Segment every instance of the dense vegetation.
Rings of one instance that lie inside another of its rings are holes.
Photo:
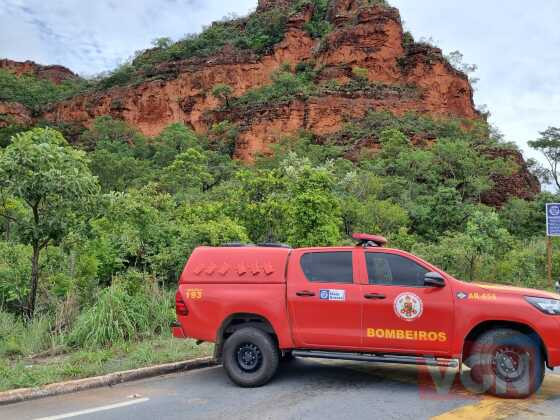
[[[7,102],[20,102],[34,112],[39,112],[44,105],[62,100],[70,97],[83,90],[87,82],[76,80],[77,81],[67,80],[58,85],[48,80],[39,79],[31,75],[27,75],[17,76],[5,70],[0,69],[0,101]]]
[[[456,275],[469,279],[528,283],[542,286],[541,242],[543,218],[540,211],[545,194],[533,203],[514,199],[498,212],[479,203],[483,193],[492,187],[491,175],[515,170],[511,162],[487,158],[483,152],[491,143],[483,126],[465,131],[457,120],[438,121],[411,113],[399,119],[390,113],[371,113],[359,122],[349,122],[339,134],[321,140],[308,133],[282,140],[273,157],[261,157],[253,168],[241,167],[230,157],[237,133],[234,126],[225,121],[204,137],[176,123],[154,138],[147,138],[121,121],[98,117],[91,129],[84,132],[78,142],[86,152],[76,150],[54,129],[37,129],[16,135],[0,155],[1,190],[0,305],[7,311],[31,319],[33,312],[29,297],[37,277],[39,314],[56,313],[69,298],[82,310],[91,302],[103,305],[97,294],[107,294],[105,287],[111,286],[113,297],[140,292],[146,283],[157,286],[172,284],[190,251],[200,243],[217,244],[229,241],[282,241],[294,246],[335,244],[346,241],[350,232],[361,230],[385,234],[398,246],[417,251]],[[361,149],[366,139],[381,143],[379,152],[365,146],[356,163],[345,158],[350,151]],[[420,135],[437,141],[432,145],[422,141],[410,142]],[[472,244],[466,239],[476,234],[481,235]],[[126,287],[114,286],[122,277]],[[523,277],[507,274],[523,271]]]
[[[229,110],[247,114],[248,111],[259,111],[264,108],[287,103],[297,99],[304,100],[315,96],[330,95],[370,97],[380,99],[396,98],[403,99],[418,99],[421,91],[415,86],[409,85],[379,83],[368,80],[367,75],[367,69],[353,67],[353,76],[348,82],[343,84],[333,79],[325,81],[320,81],[320,72],[313,61],[299,62],[293,69],[289,64],[285,64],[271,76],[271,83],[258,88],[250,89],[237,98],[232,96],[233,88],[225,84],[216,84],[211,93],[223,102],[220,111]]]

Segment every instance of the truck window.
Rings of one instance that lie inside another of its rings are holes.
[[[352,252],[313,252],[307,253],[302,256],[300,261],[302,269],[307,279],[312,282],[339,283],[353,283],[353,275]]]
[[[424,285],[424,276],[428,271],[410,259],[395,254],[375,253],[366,253],[366,261],[368,273],[369,284],[385,285],[408,286],[418,287]]]

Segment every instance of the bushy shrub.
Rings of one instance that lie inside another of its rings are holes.
[[[281,41],[284,37],[288,16],[287,12],[279,9],[272,9],[264,12],[254,13],[245,18],[239,19],[228,19],[214,23],[206,28],[199,34],[191,34],[175,43],[170,43],[169,39],[157,40],[154,43],[155,48],[140,52],[132,62],[126,63],[106,77],[98,81],[99,87],[106,88],[116,85],[131,83],[155,75],[154,68],[160,62],[188,59],[194,57],[204,57],[212,55],[227,45],[243,50],[251,50],[258,54],[268,53],[274,45]]]
[[[294,74],[290,71],[282,70],[272,75],[272,84],[247,91],[244,95],[231,101],[230,103],[232,107],[240,109],[248,109],[257,108],[261,106],[287,102],[289,102],[297,98],[307,98],[315,92],[316,88],[309,76],[308,72]]]

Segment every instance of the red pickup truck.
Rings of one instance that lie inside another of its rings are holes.
[[[215,356],[235,384],[247,387],[261,386],[272,378],[283,358],[305,357],[437,366],[462,369],[464,364],[470,368],[470,378],[485,391],[504,397],[525,397],[537,391],[542,383],[546,367],[560,366],[560,295],[536,290],[463,282],[410,253],[385,247],[387,241],[382,237],[357,234],[358,246],[292,249],[282,245],[199,247],[193,252],[180,278],[176,299],[177,322],[173,327],[173,336],[215,342]]]

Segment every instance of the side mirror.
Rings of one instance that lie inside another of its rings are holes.
[[[424,280],[424,284],[427,286],[440,288],[445,287],[445,280],[442,275],[436,272],[429,272],[425,274]]]
[[[557,293],[560,294],[560,282],[556,282],[555,287]]]

